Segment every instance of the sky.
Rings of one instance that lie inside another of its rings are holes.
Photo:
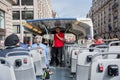
[[[64,17],[69,18],[69,17],[72,18],[79,18],[77,17],[82,18],[86,17],[86,16],[89,11],[92,4],[91,5],[92,1],[93,0],[51,0],[52,9],[57,13],[58,17],[66,18]]]

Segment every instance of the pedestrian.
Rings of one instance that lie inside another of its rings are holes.
[[[61,67],[63,65],[62,62],[63,51],[64,43],[64,33],[62,33],[59,27],[56,27],[56,33],[54,35],[53,44],[52,48],[53,46],[55,50],[55,58],[56,66],[60,65]]]

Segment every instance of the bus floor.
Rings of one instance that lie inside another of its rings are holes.
[[[54,73],[50,75],[50,79],[48,80],[73,80],[72,76],[70,74],[69,70],[67,68],[63,67],[50,67],[50,70]],[[42,79],[37,78],[37,80],[41,80]]]

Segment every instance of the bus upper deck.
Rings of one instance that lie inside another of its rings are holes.
[[[65,67],[51,67],[50,65],[50,69],[56,74],[51,75],[50,80],[98,80],[119,80],[120,78],[119,74],[120,72],[120,58],[120,41],[115,41],[117,42],[112,42],[108,45],[100,45],[93,48],[86,48],[78,44],[69,44],[66,43],[64,49],[64,57]],[[41,80],[40,77],[43,77],[44,80],[45,76],[47,73],[46,72],[44,76],[43,70],[45,70],[47,69],[46,60],[46,56],[48,59],[48,55],[47,55],[41,50],[45,50],[40,48],[37,46],[38,48],[29,49],[29,51],[20,51],[16,51],[19,50],[18,47],[14,50],[11,52],[7,52],[5,51],[7,53],[4,58],[2,57],[0,57],[0,68],[2,71],[3,69],[5,73],[0,74],[0,79],[2,80],[6,80],[10,78],[8,77],[12,77],[11,78],[10,80],[37,80]],[[38,34],[43,36],[49,39],[53,39],[52,38],[50,35],[55,33],[55,29],[56,27],[60,27],[62,31],[63,32],[69,37],[65,37],[66,39],[68,38],[68,43],[72,43],[70,39],[69,41],[71,34],[75,35],[77,39],[76,41],[80,40],[81,40],[81,43],[84,43],[84,41],[82,41],[86,36],[92,39],[93,37],[93,28],[91,20],[89,19],[83,18],[85,19],[67,18],[58,18],[56,19],[48,19],[32,20],[28,20],[24,23],[23,23],[27,30],[29,30],[33,34],[38,35]],[[73,74],[72,78],[70,78],[67,76],[71,73]],[[6,77],[6,73],[10,75],[11,76],[7,76]],[[0,52],[2,53],[1,54],[4,52],[4,50]],[[73,40],[73,43],[75,42],[75,40]],[[47,33],[47,37],[45,36]],[[49,45],[48,48],[50,48]],[[43,65],[44,63],[44,67]]]
[[[23,22],[23,26],[28,30],[34,34],[37,35],[35,34],[43,35],[47,35],[46,39],[47,38],[52,39],[50,35],[50,34],[54,34],[55,33],[55,29],[56,27],[60,27],[62,32],[66,33],[65,34],[65,39],[66,38],[68,37],[70,40],[70,36],[69,38],[67,34],[66,36],[66,34],[70,33],[76,36],[74,37],[78,40],[75,41],[78,41],[80,39],[84,39],[86,35],[87,36],[89,36],[92,40],[93,36],[93,25],[91,19],[87,18],[49,18],[47,19],[42,19],[32,20],[28,20],[25,22]]]

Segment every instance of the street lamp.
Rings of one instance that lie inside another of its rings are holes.
[[[26,14],[27,8],[25,4],[24,11],[24,15],[26,21],[27,19],[27,15]]]
[[[24,11],[24,20],[27,20],[27,15],[26,14],[27,8],[25,4]],[[24,40],[23,40],[26,45],[27,41],[27,32],[26,34],[24,30],[25,37],[24,35],[24,39],[23,37]]]

